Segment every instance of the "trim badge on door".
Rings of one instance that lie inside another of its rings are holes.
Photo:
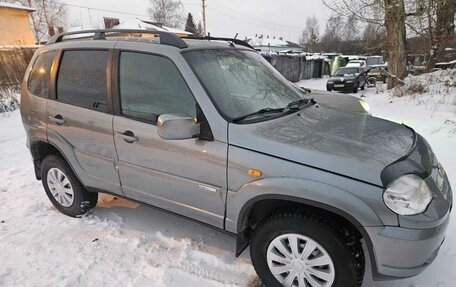
[[[217,189],[213,187],[208,186],[199,184],[198,187],[201,189],[212,192],[217,192]]]

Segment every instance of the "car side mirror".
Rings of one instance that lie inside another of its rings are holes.
[[[195,119],[190,116],[183,114],[163,114],[158,117],[157,124],[158,133],[161,138],[167,140],[181,140],[195,138],[199,137],[200,129],[200,124],[196,123]]]

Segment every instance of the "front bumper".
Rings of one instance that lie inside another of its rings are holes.
[[[436,257],[445,238],[445,233],[449,223],[449,215],[442,224],[434,228],[421,230],[403,228],[401,227],[373,227],[365,228],[372,242],[377,267],[373,274],[375,280],[380,280],[412,277],[421,273]]]
[[[434,199],[428,207],[425,213],[413,216],[398,216],[400,226],[366,227],[365,229],[369,236],[371,247],[371,261],[375,259],[375,264],[373,264],[373,275],[375,280],[381,280],[413,277],[421,273],[426,267],[430,265],[437,256],[440,248],[444,241],[446,232],[450,219],[450,215],[452,208],[453,197],[450,184],[445,174],[444,183],[442,190],[438,189],[435,183],[435,179],[437,176],[437,168],[434,168],[432,173],[426,180],[427,183],[434,195]]]
[[[327,83],[327,90],[339,91],[346,92],[353,92],[353,91],[356,86],[356,82],[351,83],[341,82],[335,82],[333,83]]]

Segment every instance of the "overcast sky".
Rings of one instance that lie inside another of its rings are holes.
[[[258,34],[281,37],[291,41],[298,41],[308,16],[316,15],[320,21],[322,31],[330,13],[320,0],[206,0],[207,6],[206,12],[207,20],[207,30],[214,36],[234,37],[237,32],[240,39]],[[145,18],[147,14],[147,9],[151,7],[150,0],[63,0],[66,4],[87,7],[83,8],[68,6],[68,20],[71,25],[88,27],[101,25],[103,16],[120,18],[121,21],[130,18]],[[201,8],[201,0],[182,0],[186,13],[191,12],[197,21],[202,19]],[[105,11],[100,11],[95,9],[111,10],[131,14],[123,14]]]

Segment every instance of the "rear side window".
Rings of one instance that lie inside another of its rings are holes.
[[[109,55],[109,51],[65,51],[60,63],[57,81],[57,100],[66,103],[103,112],[107,112],[106,79],[106,71]]]
[[[28,80],[27,85],[29,92],[37,96],[47,98],[49,93],[49,82],[51,69],[53,61],[56,55],[56,51],[52,51],[46,52],[40,54],[37,58],[33,65],[32,71],[30,73]]]
[[[171,60],[167,58],[153,55],[130,52],[122,52],[120,59],[120,72],[119,76],[121,108],[121,114],[155,123],[159,115],[163,114],[174,113],[186,114],[196,118],[196,103],[190,90],[178,69]]]

